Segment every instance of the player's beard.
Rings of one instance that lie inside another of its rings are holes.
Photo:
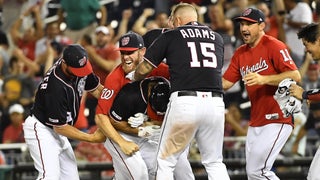
[[[127,60],[129,59],[126,60],[123,60],[122,64],[122,68],[126,74],[130,73],[130,72],[135,70],[138,65],[142,60],[142,56],[141,56],[140,52],[138,52],[137,59],[130,57],[129,58],[131,59]],[[126,63],[126,61],[131,61],[131,63],[129,64]]]

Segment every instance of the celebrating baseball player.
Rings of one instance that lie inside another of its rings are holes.
[[[163,33],[154,41],[148,49],[144,57],[144,61],[139,64],[135,72],[135,79],[142,79],[161,63],[165,57],[169,67],[170,73],[171,90],[170,99],[162,127],[157,158],[157,179],[173,180],[173,173],[179,158],[184,158],[180,155],[188,150],[191,141],[195,138],[201,154],[202,162],[208,174],[209,179],[229,180],[229,177],[225,165],[222,161],[223,160],[222,151],[224,131],[224,115],[225,107],[222,96],[221,70],[223,65],[223,41],[221,36],[206,26],[202,25],[197,22],[198,17],[197,10],[191,4],[185,3],[181,3],[176,5],[171,14],[171,18],[174,29]]]
[[[223,87],[225,91],[230,88],[238,81],[243,79],[251,104],[251,114],[246,141],[246,172],[249,180],[266,179],[270,179],[274,180],[279,179],[271,169],[276,158],[286,142],[292,131],[293,127],[293,122],[292,115],[286,117],[283,113],[279,105],[273,96],[278,88],[278,84],[285,78],[290,78],[298,83],[301,78],[296,66],[290,55],[286,45],[282,42],[272,37],[265,34],[264,29],[266,25],[264,21],[266,16],[259,10],[252,8],[248,8],[236,19],[240,24],[240,31],[245,44],[239,47],[233,55],[231,62],[223,76]]]
[[[121,64],[116,67],[107,77],[105,81],[105,85],[101,95],[98,101],[98,105],[96,111],[96,122],[103,132],[104,123],[110,121],[112,117],[109,116],[110,110],[114,100],[121,88],[132,80],[137,65],[141,62],[146,50],[144,46],[143,38],[136,33],[132,32],[128,32],[121,37],[119,41],[119,48],[121,55]],[[162,63],[150,73],[150,76],[160,76],[169,79],[169,75],[168,66]],[[184,179],[191,177],[192,171],[190,164],[184,164],[183,162],[181,166],[186,166],[183,171],[175,171],[175,176],[180,177]],[[129,170],[135,167],[135,165],[126,169],[122,169],[123,173],[127,173],[129,168]],[[188,152],[184,153],[186,159]],[[106,144],[109,143],[108,140],[107,138]],[[184,159],[180,161],[185,162]],[[123,174],[120,171],[119,174]]]
[[[155,179],[156,161],[156,155],[161,123],[168,104],[170,87],[168,80],[160,77],[151,77],[144,80],[126,84],[120,91],[116,97],[110,110],[111,121],[116,129],[119,130],[121,135],[127,139],[132,141],[139,145],[139,151],[137,152],[131,157],[125,155],[119,151],[117,146],[111,141],[106,141],[106,147],[112,156],[116,179],[129,179],[150,180]],[[191,167],[187,158],[187,153],[185,157],[180,159],[178,164],[179,166],[175,171],[175,179],[194,179]]]
[[[306,48],[306,51],[312,55],[312,57],[315,61],[319,61],[320,59],[320,33],[319,29],[320,27],[318,23],[312,23],[302,28],[298,33],[298,37],[300,40],[301,38],[303,43]],[[301,100],[316,101],[320,101],[320,89],[318,89],[304,90],[303,88],[296,84],[292,84],[289,89],[291,95],[292,95]],[[319,147],[314,157],[310,166],[307,178],[307,180],[320,180],[319,168],[320,166],[320,147]]]
[[[84,90],[91,92],[93,96],[98,97],[103,87],[99,82],[99,78],[94,74],[86,52],[80,45],[68,45],[63,52],[63,57],[56,62],[47,73],[38,87],[35,98],[35,102],[31,110],[30,116],[26,119],[23,127],[25,140],[31,155],[34,161],[34,165],[39,174],[37,179],[79,179],[76,160],[74,153],[68,138],[81,141],[94,142],[104,142],[105,136],[98,130],[92,134],[84,133],[73,126],[77,120],[81,97]],[[127,153],[130,154],[139,148],[132,142],[124,140],[109,122],[108,129],[108,137],[119,143],[123,143]]]

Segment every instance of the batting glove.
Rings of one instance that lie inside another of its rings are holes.
[[[159,138],[161,130],[160,126],[156,125],[148,125],[150,126],[140,127],[139,128],[138,136],[140,137],[149,138],[147,139],[151,138],[155,139],[156,136],[158,136]]]
[[[136,113],[133,118],[132,115],[130,118],[129,116],[128,123],[129,123],[131,127],[135,128],[138,127],[144,123],[144,121],[147,121],[148,120],[148,116],[142,113]]]
[[[285,105],[283,109],[282,109],[284,116],[284,117],[288,117],[288,116],[293,114],[295,113],[299,113],[301,111],[301,107],[302,105],[301,101],[294,97],[290,97],[288,101]]]

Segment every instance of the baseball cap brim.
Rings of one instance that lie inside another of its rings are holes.
[[[92,73],[93,72],[92,67],[92,66],[89,60],[87,60],[86,65],[82,67],[77,68],[69,66],[68,67],[69,70],[75,75],[79,77],[83,77],[88,75]]]
[[[255,23],[259,22],[250,18],[242,17],[238,17],[234,19],[238,21],[243,20],[251,22]]]
[[[132,47],[120,47],[115,50],[124,51],[135,51],[139,49],[140,48]]]

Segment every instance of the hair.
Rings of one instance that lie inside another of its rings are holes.
[[[198,14],[198,12],[196,8],[192,5],[187,3],[181,3],[174,5],[172,8],[171,16],[172,16],[177,14],[179,10],[187,8],[191,10],[191,9],[195,11],[193,12],[197,12],[195,13]],[[187,13],[190,15],[191,15],[191,13]]]
[[[316,41],[320,34],[319,31],[319,27],[318,23],[313,23],[309,24],[301,28],[297,34],[299,39],[301,39],[301,38],[308,42],[314,43]]]

